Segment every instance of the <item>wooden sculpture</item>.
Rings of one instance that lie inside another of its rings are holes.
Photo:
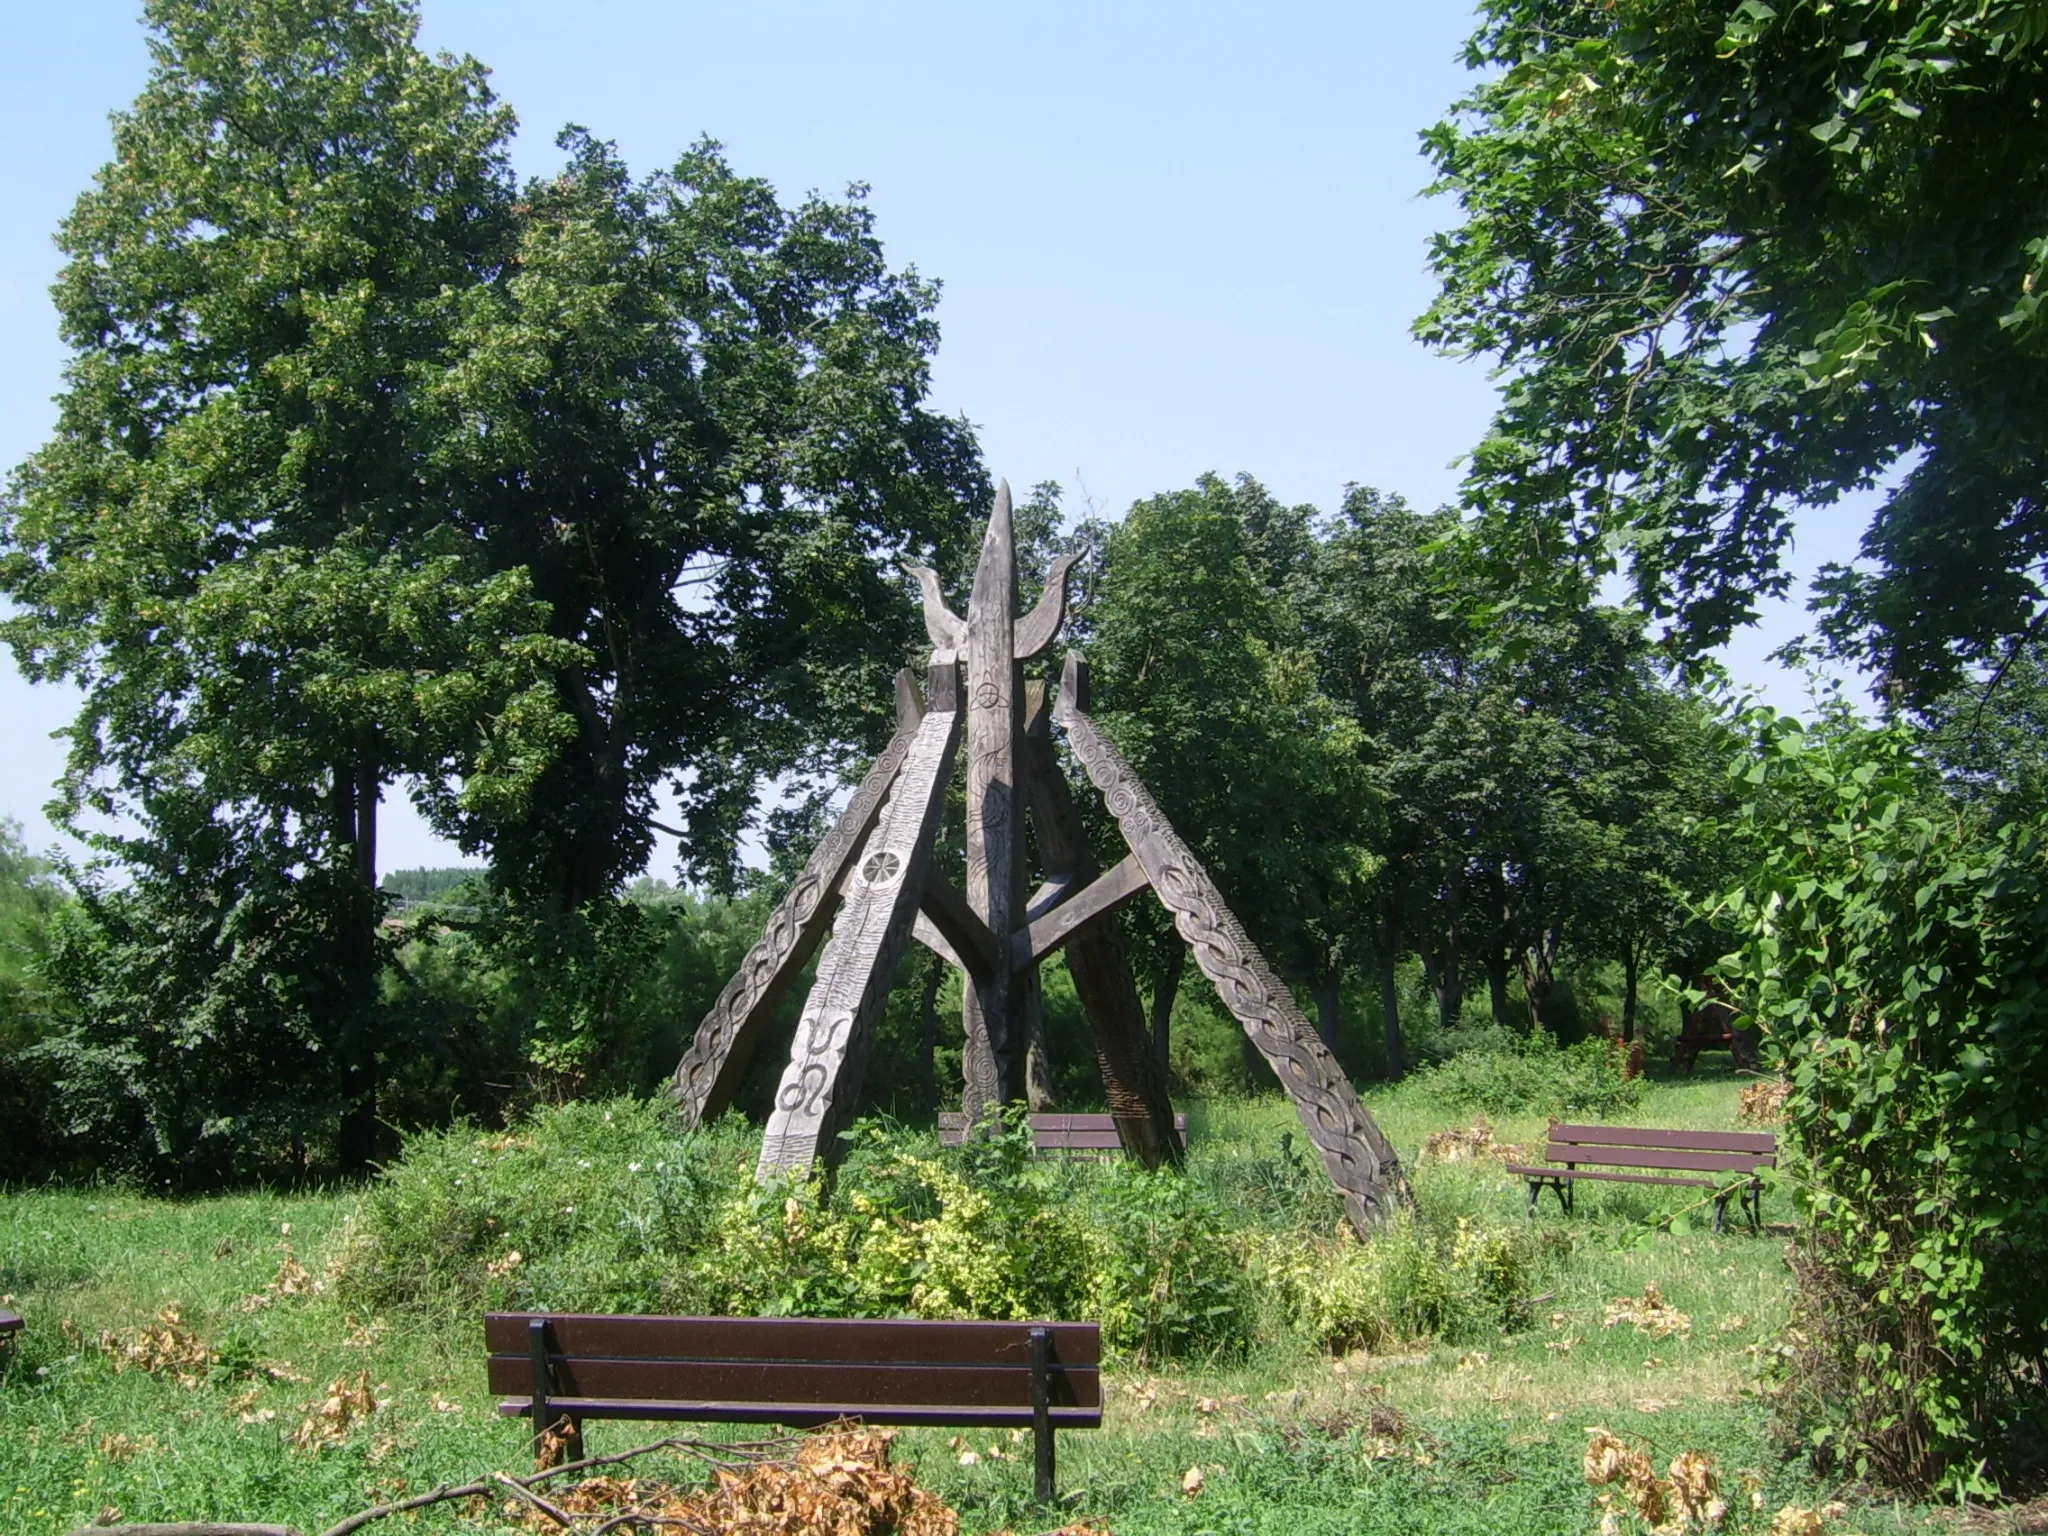
[[[935,573],[915,567],[932,647],[926,702],[907,672],[897,676],[897,730],[698,1029],[672,1084],[688,1125],[725,1109],[767,1021],[812,954],[824,945],[772,1108],[757,1171],[766,1180],[829,1158],[857,1095],[872,1037],[905,945],[915,938],[964,973],[964,1110],[972,1122],[1024,1096],[1034,1045],[1042,1051],[1037,965],[1061,947],[1093,1031],[1107,1096],[1123,1148],[1150,1167],[1182,1156],[1167,1093],[1113,912],[1147,887],[1163,902],[1201,970],[1278,1075],[1361,1234],[1409,1196],[1399,1160],[1319,1036],[1234,918],[1204,869],[1088,713],[1088,668],[1078,653],[1067,656],[1055,702],[1023,667],[1053,646],[1064,620],[1066,577],[1076,556],[1061,557],[1031,615],[1018,618],[1010,491],[1000,487],[963,621],[946,607]],[[1097,869],[1053,741],[1054,724],[1105,801],[1129,853],[1106,873]],[[952,887],[930,859],[963,726],[967,750],[965,891]],[[1044,883],[1026,896],[1025,815],[1047,866]]]

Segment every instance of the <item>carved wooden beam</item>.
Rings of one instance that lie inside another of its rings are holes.
[[[927,869],[920,901],[920,917],[936,930],[956,958],[954,963],[974,976],[982,977],[1004,957],[995,936],[970,907],[962,894],[933,869]]]
[[[1104,800],[1203,973],[1274,1069],[1344,1200],[1351,1225],[1362,1235],[1412,1197],[1398,1156],[1361,1104],[1341,1068],[1229,910],[1205,869],[1175,832],[1130,767],[1085,714],[1086,663],[1077,653],[1068,655],[1055,719],[1065,728],[1071,746]]]
[[[1076,874],[1070,872],[1051,876],[1030,895],[1026,902],[1023,915],[1027,923],[1034,922],[1065,900],[1084,884]]]
[[[1018,782],[1017,750],[1021,676],[1014,654],[1016,588],[1011,494],[1005,482],[999,486],[974,579],[966,629],[967,746],[965,850],[967,903],[992,934],[1008,935],[1022,901],[1022,872],[1016,811]],[[991,1105],[1004,1105],[1021,1095],[1027,1025],[1020,1006],[1024,999],[1007,965],[995,964],[963,994],[965,1088],[962,1107],[971,1124],[986,1117]]]
[[[1110,920],[1085,926],[1070,936],[1065,948],[1065,962],[1079,1001],[1091,1024],[1106,1095],[1124,1149],[1148,1167],[1181,1163],[1185,1148],[1173,1128],[1173,1114],[1165,1077],[1155,1056],[1118,923]],[[1069,785],[1057,762],[1040,683],[1027,687],[1025,713],[1032,726],[1024,741],[1032,822],[1042,854],[1054,867],[1071,870],[1076,884],[1092,879],[1098,867]]]
[[[1120,861],[1113,869],[1011,936],[1010,964],[1013,970],[1022,970],[1071,940],[1079,931],[1125,904],[1149,884],[1142,864],[1134,853]]]
[[[1081,557],[1079,551],[1060,556],[1054,563],[1038,602],[1031,613],[1017,625],[1013,652],[1018,661],[1028,661],[1043,653],[1055,641],[1064,622],[1067,580],[1072,567]]]
[[[836,1135],[855,1104],[876,1021],[885,1006],[898,960],[914,925],[944,799],[944,790],[960,731],[958,668],[933,666],[931,707],[918,729],[888,798],[877,815],[819,960],[817,974],[799,1020],[789,1062],[779,1084],[756,1171],[760,1179],[800,1172],[834,1153]]]
[[[967,974],[969,969],[963,956],[954,948],[941,931],[921,909],[913,923],[912,938],[957,970]]]
[[[918,730],[923,709],[908,671],[897,674],[898,730],[769,919],[764,930],[697,1029],[671,1080],[685,1129],[715,1118],[730,1102],[766,1024],[824,936],[836,905],[836,894],[855,852],[867,835]]]
[[[936,650],[955,653],[964,647],[966,637],[966,627],[963,621],[951,612],[945,601],[936,572],[929,567],[906,565],[902,568],[919,583],[923,615],[929,639]]]

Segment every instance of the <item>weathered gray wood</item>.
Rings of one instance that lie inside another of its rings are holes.
[[[936,650],[944,652],[957,652],[965,646],[966,626],[946,605],[936,572],[928,567],[906,565],[903,569],[919,583],[923,615],[928,636]]]
[[[1349,1220],[1362,1236],[1397,1207],[1412,1202],[1399,1157],[1361,1104],[1340,1067],[1230,911],[1204,868],[1175,832],[1123,758],[1094,725],[1079,702],[1086,697],[1085,661],[1070,653],[1055,716],[1123,834],[1204,974],[1276,1073],[1345,1201]]]
[[[913,923],[912,937],[952,967],[965,973],[968,969],[965,958],[954,948],[928,916],[921,909]]]
[[[1111,919],[1084,927],[1068,939],[1064,958],[1078,998],[1091,1024],[1105,1092],[1124,1150],[1150,1168],[1183,1160],[1183,1141],[1172,1133],[1173,1114],[1164,1073],[1151,1048],[1145,1017],[1117,921]],[[1034,682],[1027,690],[1024,746],[1033,830],[1045,860],[1070,872],[1075,885],[1092,880],[1098,868],[1078,808],[1055,756],[1043,685]]]
[[[1118,863],[1114,868],[1012,935],[1010,959],[1011,968],[1021,971],[1070,941],[1079,930],[1116,910],[1148,886],[1148,880],[1141,861],[1133,853]]]
[[[1057,637],[1064,623],[1067,580],[1071,570],[1081,557],[1079,551],[1060,556],[1052,566],[1039,600],[1032,612],[1016,626],[1014,653],[1019,662],[1031,660],[1048,649]]]
[[[834,1138],[854,1103],[876,1022],[886,1000],[898,959],[913,926],[960,729],[958,667],[951,664],[933,667],[931,703],[861,854],[819,962],[816,978],[804,1007],[761,1150],[757,1177],[801,1172],[834,1151]]]
[[[914,683],[907,672],[897,674],[898,731],[867,774],[826,838],[818,846],[702,1022],[673,1075],[671,1087],[686,1128],[711,1120],[730,1103],[765,1026],[825,934],[837,903],[836,895],[854,855],[866,837],[918,730],[921,712]]]
[[[927,868],[920,904],[921,915],[942,935],[957,965],[970,974],[978,977],[1007,957],[995,937],[960,892],[933,869]]]
[[[1035,922],[1086,884],[1070,871],[1050,877],[1028,896],[1023,915],[1026,923]],[[1035,799],[1027,797],[1029,803],[1035,805]],[[1031,683],[1027,688],[1039,686]],[[1027,747],[1026,756],[1031,757]]]
[[[1008,935],[1022,901],[1022,875],[1016,810],[1020,672],[1013,654],[1016,594],[1011,496],[1006,482],[999,487],[976,572],[967,621],[966,895],[969,906],[994,935]],[[1021,1095],[1026,1024],[1019,1006],[1023,996],[1008,967],[998,964],[963,990],[965,1113],[975,1119]]]

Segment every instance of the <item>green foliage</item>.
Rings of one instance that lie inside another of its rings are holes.
[[[1480,1223],[1467,1215],[1435,1220],[1403,1212],[1365,1243],[1341,1228],[1336,1238],[1305,1238],[1297,1234],[1261,1238],[1254,1244],[1252,1261],[1265,1285],[1277,1293],[1290,1319],[1322,1348],[1340,1353],[1359,1348],[1374,1350],[1431,1339],[1463,1344],[1526,1326],[1529,1285],[1537,1256],[1536,1240],[1524,1228]]]
[[[833,1181],[761,1186],[752,1175],[759,1140],[734,1119],[677,1141],[669,1111],[639,1100],[616,1100],[543,1110],[505,1134],[462,1128],[418,1135],[369,1192],[340,1277],[343,1297],[366,1307],[502,1306],[804,1316],[1085,1317],[1100,1320],[1112,1348],[1155,1361],[1241,1351],[1250,1337],[1251,1310],[1241,1262],[1220,1208],[1197,1182],[1169,1172],[1032,1159],[1026,1127],[953,1152],[874,1128],[854,1131],[855,1150]]]
[[[1749,744],[1738,766],[1747,801],[1731,833],[1744,839],[1755,863],[1722,904],[1741,941],[1726,969],[1792,1085],[1785,1112],[1805,1160],[1810,1223],[1801,1238],[1806,1301],[1788,1398],[1813,1444],[1830,1460],[1898,1485],[1986,1492],[2035,1456],[2044,1398],[2039,1365],[2048,1337],[2039,1255],[2048,1250],[2048,1184],[2040,1104],[2048,1086],[2048,827],[2038,817],[1991,827],[1956,810],[1903,728],[1868,729],[1838,709],[1811,731],[1761,709],[1742,717]]]
[[[1497,1116],[1534,1113],[1560,1118],[1602,1120],[1626,1114],[1640,1103],[1640,1083],[1623,1076],[1619,1056],[1603,1039],[1591,1038],[1562,1046],[1545,1030],[1522,1034],[1498,1033],[1483,1045],[1471,1045],[1423,1072],[1419,1091],[1453,1109]]]
[[[14,1168],[0,1177],[30,1179],[47,1170],[55,1154],[45,1108],[54,1089],[49,1062],[32,1053],[54,1027],[45,975],[54,923],[58,921],[67,898],[51,864],[27,851],[18,822],[0,817],[0,1120],[9,1126]]]
[[[1864,546],[1869,574],[1834,571],[1827,581],[1833,636],[1922,699],[2029,631],[2039,601],[2048,362],[2039,307],[2048,267],[2048,164],[2038,152],[2048,60],[2039,4],[1952,0],[1795,5],[1719,0],[1489,0],[1465,56],[1482,81],[1424,141],[1465,222],[1433,246],[1441,293],[1417,329],[1433,345],[1494,356],[1507,380],[1491,432],[1475,451],[1467,496],[1482,509],[1492,573],[1524,603],[1568,599],[1626,558],[1642,602],[1696,648],[1713,646],[1788,581],[1780,561],[1794,509],[1819,507],[1895,473]]]

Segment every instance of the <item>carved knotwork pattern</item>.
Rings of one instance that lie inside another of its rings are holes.
[[[1124,760],[1084,714],[1063,704],[1058,714],[1074,752],[1107,804],[1202,971],[1279,1076],[1330,1175],[1344,1195],[1352,1224],[1362,1232],[1410,1197],[1398,1156],[1358,1101],[1344,1073],[1230,911],[1199,861],[1180,839]]]
[[[822,900],[828,899],[915,739],[914,731],[899,732],[869,770],[834,829],[814,852],[698,1028],[673,1077],[672,1086],[686,1128],[700,1123],[721,1073],[736,1075],[745,1065],[734,1053],[749,1018],[778,982],[804,958],[794,952]]]

